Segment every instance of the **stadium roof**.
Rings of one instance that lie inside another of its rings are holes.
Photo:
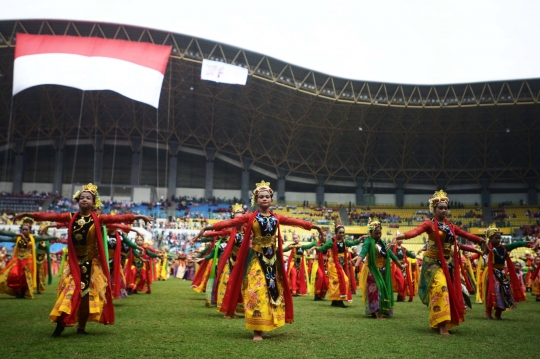
[[[79,137],[98,147],[112,139],[125,143],[141,141],[177,151],[198,151],[212,158],[214,151],[241,166],[255,167],[273,174],[309,178],[320,184],[338,183],[362,186],[370,182],[388,183],[399,187],[405,185],[435,185],[516,182],[535,187],[540,177],[540,117],[539,109],[540,83],[537,79],[453,85],[419,86],[349,80],[297,66],[260,53],[189,35],[146,28],[98,22],[27,20],[0,21],[0,144],[45,141],[57,146]],[[86,93],[82,120],[80,128],[81,91],[57,86],[40,86],[11,97],[13,58],[17,32],[114,38],[174,45],[165,78],[158,117],[154,109],[107,91]],[[221,85],[200,80],[200,63],[204,57],[249,68],[248,86]],[[337,56],[333,67],[341,67]]]

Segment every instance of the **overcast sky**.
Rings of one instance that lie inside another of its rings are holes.
[[[289,63],[327,74],[348,79],[405,84],[450,84],[505,80],[540,78],[540,2],[532,0],[464,0],[442,1],[412,0],[381,0],[327,1],[285,0],[261,1],[238,0],[216,1],[152,0],[93,0],[84,4],[71,0],[0,0],[0,20],[51,19],[117,23],[163,30],[211,40],[264,54]]]

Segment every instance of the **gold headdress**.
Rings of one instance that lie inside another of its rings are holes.
[[[439,203],[443,202],[448,204],[449,200],[447,196],[447,193],[442,190],[438,190],[440,191],[436,191],[432,197],[430,197],[429,202],[429,212],[433,214],[435,210],[435,208]]]
[[[243,214],[243,206],[244,205],[240,204],[237,203],[232,206],[232,211],[231,211],[233,215],[238,212],[242,212]]]
[[[338,219],[337,221],[336,219],[335,226],[335,231],[337,234],[337,229],[341,227],[344,228],[344,226],[342,222],[340,222],[342,221]]]
[[[94,197],[94,206],[96,209],[100,209],[102,207],[102,203],[99,197],[98,191],[97,190],[97,186],[91,183],[90,183],[86,185],[83,185],[81,190],[77,191],[73,196],[73,200],[78,201],[79,198],[82,193],[85,192],[91,193]]]
[[[31,229],[34,222],[34,220],[32,218],[28,217],[24,217],[22,220],[21,224],[21,228],[24,225],[28,225],[30,229]]]
[[[370,232],[374,230],[379,227],[383,228],[382,227],[382,225],[380,221],[376,218],[373,219],[369,218],[367,227]]]
[[[493,235],[498,232],[500,232],[498,228],[497,229],[494,225],[490,225],[486,230],[485,232],[486,234],[486,239],[488,239]]]
[[[256,183],[256,188],[252,191],[253,194],[251,202],[252,207],[255,206],[256,202],[256,198],[258,194],[259,193],[263,191],[268,191],[272,196],[273,192],[273,191],[270,187],[270,183],[263,180],[259,183]]]

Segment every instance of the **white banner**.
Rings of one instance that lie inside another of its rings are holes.
[[[207,80],[222,83],[233,84],[246,85],[248,73],[248,69],[245,68],[216,61],[213,61],[204,59],[202,63],[201,74],[201,80]]]

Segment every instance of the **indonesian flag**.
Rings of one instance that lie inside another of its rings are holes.
[[[17,43],[15,52],[13,90],[13,95],[33,86],[47,84],[63,85],[84,90],[112,90],[134,100],[142,102],[158,108],[160,94],[165,71],[170,52],[172,47],[145,43],[139,43],[122,40],[113,40],[91,37],[60,36],[17,34]]]

